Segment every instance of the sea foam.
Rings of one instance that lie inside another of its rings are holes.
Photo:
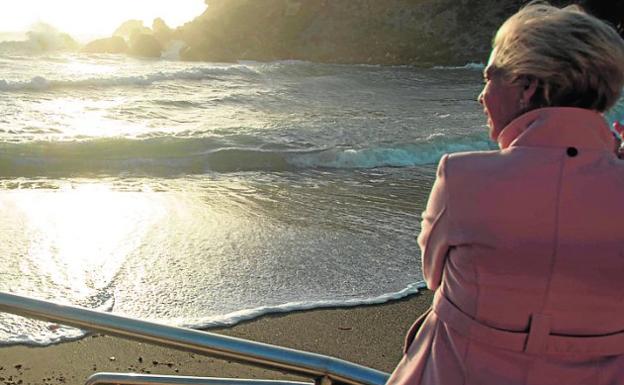
[[[370,298],[353,298],[348,300],[336,301],[329,300],[309,301],[292,302],[274,306],[266,306],[242,310],[234,312],[209,320],[197,323],[182,325],[186,327],[203,329],[216,327],[229,326],[270,314],[283,313],[323,308],[336,307],[350,307],[368,305],[382,304],[391,301],[401,299],[419,292],[427,287],[425,281],[421,281],[410,284],[402,290]]]
[[[481,63],[470,62],[462,66],[436,66],[432,67],[432,69],[437,70],[468,70],[481,71],[485,68],[485,64]]]
[[[41,91],[55,89],[98,88],[132,86],[148,86],[160,82],[181,80],[179,81],[193,80],[198,81],[210,79],[216,79],[223,76],[232,76],[239,75],[252,76],[257,73],[251,68],[243,65],[233,66],[228,66],[195,67],[179,71],[161,71],[138,75],[120,76],[98,77],[91,77],[73,80],[62,80],[52,79],[41,76],[36,76],[28,80],[10,80],[0,79],[0,91],[8,92],[23,91]]]

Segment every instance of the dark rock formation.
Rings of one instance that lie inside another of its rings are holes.
[[[482,62],[487,60],[493,35],[502,22],[529,0],[206,0],[207,10],[194,20],[175,30],[170,29],[162,19],[155,19],[150,30],[139,20],[128,20],[115,31],[114,36],[125,39],[128,54],[146,57],[160,57],[162,52],[175,48],[174,57],[181,40],[186,46],[180,51],[181,59],[213,61],[257,60],[264,61],[291,59],[337,63],[406,64],[427,66],[434,65],[462,65],[468,62]],[[551,0],[554,5],[564,5],[575,2],[597,16],[606,20],[624,33],[624,1],[582,0]],[[84,49],[88,52],[124,52],[123,44],[118,40],[104,40],[91,43]]]
[[[520,7],[520,0],[483,1],[478,0],[231,0],[206,0],[208,7],[204,14],[180,30],[189,48],[183,52],[183,58],[197,60],[225,60],[248,59],[261,60],[296,59],[327,62],[353,63],[408,64],[461,64],[471,61],[482,61],[486,59],[493,33],[503,20]]]
[[[163,47],[159,41],[152,34],[142,33],[134,33],[130,40],[129,48],[128,53],[135,56],[156,58],[160,57],[163,49]]]
[[[118,36],[128,40],[135,34],[142,33],[151,33],[150,29],[144,26],[143,21],[139,20],[129,20],[124,22],[114,31],[113,36]]]
[[[156,58],[161,56],[163,49],[167,47],[171,44],[174,32],[162,19],[158,18],[153,21],[153,29],[144,26],[142,20],[129,20],[121,24],[115,31],[112,37],[95,40],[83,47],[82,51],[89,53],[127,53],[134,56]]]
[[[159,41],[161,45],[166,46],[170,43],[174,35],[174,31],[166,24],[164,20],[160,18],[156,18],[152,24],[152,29],[154,37]]]
[[[297,59],[324,62],[347,63],[407,64],[427,65],[436,64],[456,65],[487,60],[492,38],[496,30],[505,19],[520,8],[528,0],[205,0],[208,7],[205,13],[175,32],[188,45],[182,53],[183,59],[216,61]],[[558,6],[578,2],[589,12],[610,22],[622,31],[624,24],[624,2],[595,0],[553,0]]]
[[[118,36],[114,36],[109,38],[98,39],[90,42],[82,48],[82,52],[89,53],[105,53],[120,54],[128,52],[128,46],[126,42],[122,37]]]

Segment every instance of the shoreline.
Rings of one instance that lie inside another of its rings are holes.
[[[331,356],[390,373],[401,358],[403,339],[412,322],[429,307],[432,299],[432,292],[423,289],[418,293],[382,304],[324,308],[269,314],[228,327],[210,328],[208,332],[257,341]],[[302,378],[275,371],[268,370],[224,360],[99,334],[94,334],[81,339],[48,346],[30,346],[20,345],[0,347],[0,381],[6,385],[41,384],[83,384],[89,376],[96,372],[111,372],[153,374],[302,380]]]

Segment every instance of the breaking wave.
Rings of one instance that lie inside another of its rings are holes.
[[[148,86],[158,82],[181,80],[197,80],[217,79],[224,76],[232,76],[239,75],[252,76],[257,73],[251,68],[243,65],[231,66],[223,66],[198,67],[177,71],[162,71],[146,74],[123,76],[95,77],[72,80],[59,80],[51,79],[41,76],[36,76],[26,81],[16,81],[0,79],[0,91],[8,92],[23,91],[43,91],[55,89],[96,88],[112,87],[135,86]]]
[[[611,126],[612,123],[616,121],[624,122],[624,94],[615,105],[605,114],[605,117]]]
[[[435,66],[431,69],[438,70],[470,70],[481,71],[485,68],[485,64],[481,63],[475,63],[471,62],[461,66]]]
[[[143,175],[166,176],[186,174],[201,174],[211,172],[263,171],[280,171],[323,168],[340,169],[366,169],[386,167],[408,167],[436,163],[444,153],[452,152],[493,149],[484,135],[461,137],[450,140],[443,135],[437,135],[420,143],[368,148],[280,149],[276,146],[265,145],[253,147],[243,147],[223,146],[221,142],[208,138],[198,138],[98,139],[83,141],[51,142],[6,143],[0,144],[0,177],[35,176],[118,175]]]

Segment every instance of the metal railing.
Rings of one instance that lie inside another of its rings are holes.
[[[85,385],[123,384],[128,385],[313,385],[313,383],[300,382],[296,381],[262,380],[256,380],[206,377],[184,376],[177,376],[134,374],[112,373],[101,372],[93,375],[88,378]]]
[[[59,304],[18,295],[0,292],[0,311],[40,320],[57,323],[82,329],[177,349],[236,361],[275,370],[280,370],[314,379],[316,383],[326,385],[334,383],[341,383],[355,385],[384,385],[389,374],[339,359],[321,355],[197,330],[175,327],[92,310],[79,307]]]

